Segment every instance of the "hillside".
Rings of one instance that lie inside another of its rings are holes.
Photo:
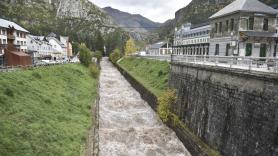
[[[0,155],[6,156],[13,155],[27,156],[32,155],[84,155],[84,150],[85,142],[91,123],[90,109],[96,95],[97,81],[90,76],[88,69],[80,65],[61,65],[56,66],[31,70],[19,71],[8,73],[0,73],[0,150]]]
[[[61,35],[67,35],[71,37],[74,41],[85,42],[89,47],[93,42],[92,36],[95,36],[96,31],[100,30],[103,32],[109,28],[100,27],[104,25],[109,25],[113,24],[111,20],[104,11],[93,4],[88,0],[0,0],[0,18],[11,20],[21,25],[35,35],[46,35],[51,32]]]
[[[150,20],[138,14],[132,14],[115,9],[110,7],[103,8],[106,12],[108,12],[106,13],[112,17],[112,18],[119,26],[124,27],[125,30],[130,31],[141,32],[145,32],[145,33],[153,30],[161,25],[160,23],[157,23]]]
[[[227,5],[234,1],[235,0],[192,0],[190,4],[186,7],[182,8],[175,13],[175,19],[171,20],[166,23],[162,25],[162,27],[157,30],[160,36],[165,36],[165,34],[167,34],[171,37],[173,34],[174,29],[176,26],[180,27],[182,23],[190,22],[194,24],[197,24],[207,22],[209,17]],[[278,0],[260,0],[264,3],[271,5],[278,3]]]

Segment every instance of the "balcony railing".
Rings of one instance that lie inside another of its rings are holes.
[[[219,66],[229,68],[234,68],[238,69],[249,70],[265,72],[273,72],[278,73],[278,58],[270,57],[251,57],[231,56],[209,56],[185,55],[172,55],[171,58],[171,62],[176,63],[191,63],[204,65],[211,66]]]
[[[15,39],[15,36],[11,34],[8,34],[7,37],[7,39]]]

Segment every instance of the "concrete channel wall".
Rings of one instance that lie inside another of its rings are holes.
[[[258,72],[249,72],[245,70],[235,69],[226,69],[222,67],[198,65],[194,64],[186,64],[172,63],[170,73],[169,85],[177,91],[178,100],[173,110],[192,131],[207,144],[217,150],[223,155],[228,156],[278,156],[278,75]]]
[[[179,125],[174,125],[173,123],[169,122],[166,124],[176,132],[176,134],[191,154],[193,156],[209,156],[209,155],[202,147],[198,141],[189,134],[187,130],[185,130],[185,128]],[[126,71],[123,68],[116,64],[114,64],[121,73],[132,86],[140,93],[142,98],[156,111],[157,107],[157,97],[145,87],[138,81]]]

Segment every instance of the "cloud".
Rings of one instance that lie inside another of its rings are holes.
[[[122,11],[127,12],[134,14],[140,14],[156,22],[164,22],[169,19],[173,19],[177,10],[189,4],[191,0],[89,0],[92,2],[102,8],[105,7],[109,6],[113,8],[118,9]]]

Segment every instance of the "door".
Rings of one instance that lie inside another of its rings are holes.
[[[266,46],[267,48],[266,44],[261,44],[260,51],[260,57],[266,57]]]

